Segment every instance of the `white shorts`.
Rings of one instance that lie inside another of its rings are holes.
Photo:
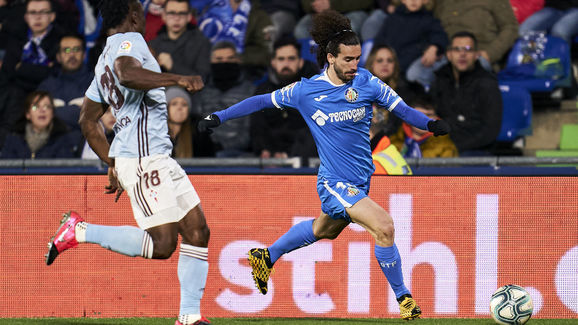
[[[174,159],[164,154],[140,158],[115,158],[115,168],[119,182],[128,195],[130,199],[135,220],[141,229],[146,229],[168,223],[178,222],[192,209],[200,203],[200,199],[184,170]]]

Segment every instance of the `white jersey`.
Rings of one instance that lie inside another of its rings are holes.
[[[168,134],[167,117],[167,107],[164,87],[157,88],[146,91],[133,89],[122,86],[119,81],[114,69],[114,63],[117,58],[123,56],[129,56],[135,58],[141,63],[143,68],[160,73],[160,67],[149,49],[142,35],[134,32],[128,33],[119,33],[108,37],[106,44],[95,68],[95,76],[90,86],[86,92],[86,96],[92,101],[109,104],[116,119],[114,127],[115,137],[110,147],[109,158],[124,157],[128,158],[143,157],[159,154],[171,155],[172,145]]]

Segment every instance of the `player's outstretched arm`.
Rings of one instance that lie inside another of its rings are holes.
[[[393,112],[394,114],[410,124],[415,126],[421,129],[430,131],[436,136],[444,135],[450,133],[450,127],[448,123],[442,120],[437,120],[431,119],[427,116],[421,112],[416,110],[409,106],[402,100],[394,107]]]
[[[110,146],[107,140],[102,127],[99,122],[101,116],[105,113],[108,108],[108,105],[101,103],[95,102],[86,97],[85,97],[81,108],[79,122],[83,135],[92,149],[104,163],[110,166],[114,166],[114,160],[108,157],[109,150]]]
[[[198,131],[211,133],[213,128],[218,126],[228,120],[245,116],[262,109],[275,107],[272,101],[271,95],[269,92],[268,94],[258,95],[248,98],[224,110],[218,111],[207,116],[202,120],[200,120],[197,126]]]
[[[186,76],[169,73],[159,73],[143,68],[141,63],[135,58],[127,56],[121,56],[116,59],[114,63],[114,69],[121,85],[128,88],[140,90],[147,90],[162,87],[179,86],[192,93],[200,91],[204,86],[201,76]]]

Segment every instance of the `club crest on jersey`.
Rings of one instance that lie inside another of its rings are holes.
[[[358,189],[354,186],[349,186],[347,189],[347,196],[352,197],[358,195],[360,193],[359,189]]]
[[[158,192],[151,189],[149,194],[151,198],[152,198],[156,201],[158,202]]]
[[[358,98],[358,92],[356,89],[352,88],[348,88],[345,93],[345,97],[347,101],[351,103],[355,102]]]
[[[132,47],[132,43],[129,41],[123,41],[119,47],[118,53],[129,53]]]

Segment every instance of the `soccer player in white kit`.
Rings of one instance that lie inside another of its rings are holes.
[[[76,212],[71,211],[65,214],[55,235],[50,242],[46,262],[49,266],[60,253],[81,243],[94,243],[124,255],[167,260],[176,249],[179,233],[182,238],[178,266],[178,273],[181,289],[180,314],[174,325],[194,324],[199,325],[211,324],[200,313],[200,301],[204,291],[208,270],[208,244],[210,232],[200,205],[200,199],[183,169],[170,156],[172,145],[168,134],[166,101],[164,87],[171,86],[180,86],[191,92],[199,91],[204,86],[200,76],[184,76],[160,72],[160,67],[144,40],[145,22],[142,6],[138,0],[104,0],[100,8],[103,19],[103,27],[108,33],[107,42],[95,68],[95,78],[86,93],[79,120],[84,135],[93,150],[109,167],[108,172],[109,184],[106,188],[106,194],[116,194],[116,200],[125,190],[129,196],[135,219],[139,227],[127,226],[106,226],[86,223]],[[110,105],[117,121],[114,127],[115,137],[110,147],[98,122]]]

